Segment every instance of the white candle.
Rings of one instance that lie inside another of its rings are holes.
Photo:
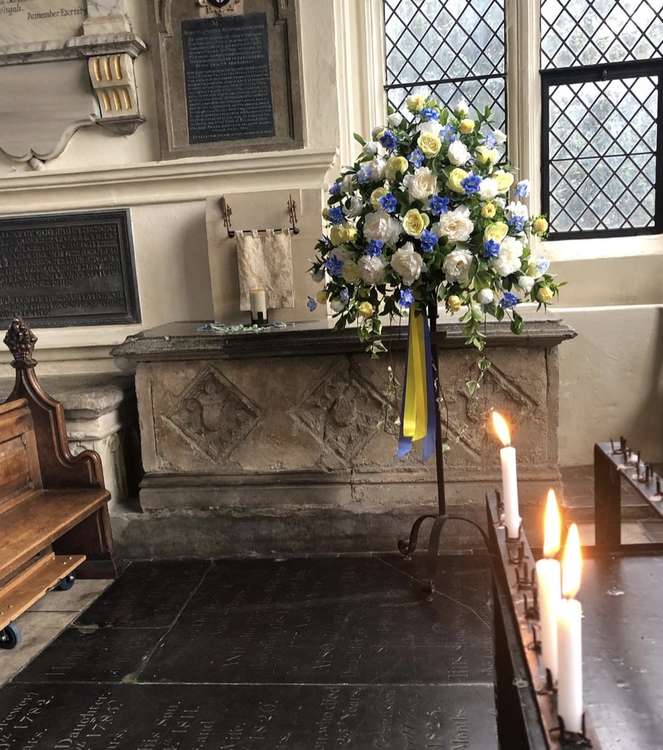
[[[504,446],[500,451],[502,482],[503,489],[502,498],[504,509],[504,520],[507,530],[507,537],[513,539],[518,538],[521,521],[519,510],[517,475],[516,450],[510,445],[511,439],[508,423],[497,411],[492,412],[493,426],[498,437]]]
[[[261,312],[263,321],[267,322],[267,306],[266,293],[264,289],[254,289],[249,291],[252,322],[253,321],[257,321]]]
[[[567,538],[562,563],[562,591],[564,598],[559,604],[557,621],[558,633],[558,656],[559,666],[558,689],[558,714],[563,719],[565,730],[578,733],[582,731],[583,704],[582,644],[582,606],[575,598],[580,587],[582,563],[578,530],[576,525],[572,523]]]
[[[559,550],[561,542],[561,521],[555,492],[551,489],[548,493],[544,516],[544,558],[536,562],[536,573],[539,608],[539,618],[541,634],[541,661],[544,667],[549,669],[554,682],[558,679],[558,653],[557,616],[561,595],[561,570],[559,562],[554,558]]]

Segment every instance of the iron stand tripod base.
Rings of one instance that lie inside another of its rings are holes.
[[[439,360],[436,336],[437,324],[437,303],[430,305],[428,309],[431,343],[431,352],[433,363],[433,378],[435,401],[436,435],[436,460],[438,512],[425,514],[416,519],[411,529],[408,541],[402,539],[398,541],[399,552],[405,557],[409,558],[416,552],[422,525],[428,520],[433,521],[429,537],[427,557],[428,569],[428,580],[424,585],[424,592],[430,601],[434,592],[434,586],[442,532],[448,521],[468,523],[479,531],[486,546],[486,550],[490,549],[487,534],[479,524],[468,518],[447,514],[446,503],[444,469],[444,449],[442,440],[441,417],[441,406],[442,394],[439,375]]]

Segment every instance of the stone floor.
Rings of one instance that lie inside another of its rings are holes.
[[[135,563],[39,655],[0,690],[0,745],[4,748],[100,750],[195,750],[278,748],[293,750],[444,748],[497,748],[494,701],[491,591],[486,560],[475,556],[442,558],[433,602],[426,602],[420,594],[421,562],[386,556],[204,562]]]

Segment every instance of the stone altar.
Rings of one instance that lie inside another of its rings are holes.
[[[125,553],[137,556],[211,556],[252,553],[391,549],[421,509],[435,505],[435,462],[424,464],[415,452],[402,462],[395,456],[407,327],[388,328],[385,338],[391,353],[371,361],[353,331],[335,332],[325,322],[299,323],[270,333],[225,335],[199,332],[198,322],[168,324],[129,338],[112,352],[122,366],[135,365],[144,475],[140,490],[141,514],[126,515],[115,527],[116,539]],[[441,371],[448,410],[447,484],[450,503],[473,506],[481,512],[484,493],[499,481],[499,450],[494,438],[487,431],[487,412],[494,407],[506,414],[514,426],[514,443],[518,449],[523,515],[544,497],[547,488],[560,482],[557,461],[558,392],[558,345],[576,334],[557,319],[530,320],[522,337],[512,336],[506,324],[488,323],[489,357],[494,361],[477,400],[469,397],[464,384],[473,374],[477,354],[465,348],[459,324],[442,325],[439,335]]]

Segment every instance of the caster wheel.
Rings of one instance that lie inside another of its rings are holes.
[[[71,574],[60,580],[58,584],[54,588],[54,590],[59,591],[65,591],[70,590],[73,586],[75,582],[75,575]]]
[[[21,639],[20,633],[17,627],[14,624],[10,624],[0,631],[0,648],[7,650],[15,648]]]

